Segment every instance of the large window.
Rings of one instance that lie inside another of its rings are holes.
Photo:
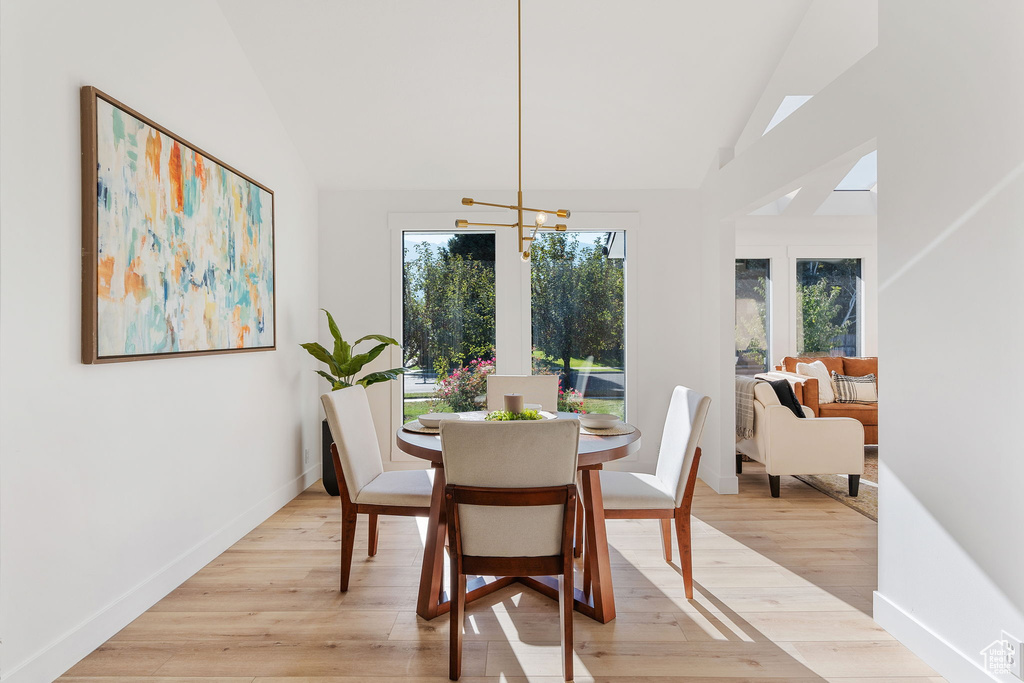
[[[531,276],[532,374],[556,374],[560,376],[559,410],[610,413],[625,419],[625,237],[624,231],[608,232],[571,231],[560,233],[540,233],[532,246]]]
[[[861,260],[853,258],[841,259],[809,259],[796,259],[796,312],[797,354],[803,356],[858,356],[860,351],[860,316],[862,284]]]
[[[424,413],[474,410],[476,398],[485,393],[485,375],[494,370],[495,353],[495,235],[490,233],[403,232],[403,363],[409,369],[404,378],[402,420],[407,422]]]
[[[484,409],[487,375],[553,374],[561,380],[560,410],[612,413],[628,420],[627,401],[632,405],[635,389],[628,380],[630,330],[625,311],[629,273],[625,265],[627,246],[634,251],[638,220],[634,214],[587,214],[576,219],[588,228],[560,233],[544,231],[532,244],[532,258],[524,263],[517,249],[516,231],[508,228],[491,231],[452,230],[448,227],[463,214],[393,213],[388,218],[396,258],[392,294],[392,331],[403,347],[392,351],[391,366],[403,365],[408,373],[392,385],[392,425],[407,423],[426,412],[460,412]],[[478,221],[497,223],[505,214],[480,212],[473,215]],[[393,449],[390,457],[399,461],[411,457]]]
[[[736,374],[745,375],[752,375],[770,370],[769,341],[770,259],[737,259],[735,265],[735,332]]]

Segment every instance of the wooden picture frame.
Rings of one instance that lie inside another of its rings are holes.
[[[81,88],[82,182],[82,361],[94,364],[276,349],[276,290],[274,198],[273,191],[94,87]]]

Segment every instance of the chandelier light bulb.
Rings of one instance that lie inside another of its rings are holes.
[[[529,262],[530,258],[530,251],[528,250],[524,250],[521,254],[521,260],[524,262]]]
[[[543,212],[538,212],[535,218],[535,222],[538,227],[540,227],[544,225],[547,219],[547,214]]]

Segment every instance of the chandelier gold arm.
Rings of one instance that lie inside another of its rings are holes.
[[[464,228],[472,226],[504,227],[516,227],[515,223],[508,224],[500,223],[469,222],[468,220],[458,219],[456,221],[456,228]]]
[[[570,218],[571,211],[563,209],[556,210],[544,209],[513,205],[508,205],[478,201],[471,198],[462,198],[462,204],[468,206],[472,206],[476,205],[503,208],[515,211],[521,210],[525,212],[542,212],[556,215],[563,218]]]
[[[454,226],[458,229],[483,226],[484,227],[511,227],[518,228],[520,224],[514,223],[510,224],[498,223],[468,222],[470,221],[462,219],[457,219]],[[559,232],[563,232],[567,230],[567,225],[563,224],[557,224],[553,226],[537,226],[532,228],[534,232],[545,230]],[[532,240],[532,237],[524,237],[523,240]]]

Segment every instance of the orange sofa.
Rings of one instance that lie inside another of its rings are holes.
[[[801,376],[795,379],[803,386],[797,388],[797,397],[801,404],[810,408],[817,417],[851,417],[863,423],[865,433],[864,444],[878,444],[878,404],[861,404],[841,403],[819,404],[818,379]],[[844,375],[859,376],[873,374],[878,380],[877,357],[856,358],[852,357],[833,357],[811,358],[784,357],[780,366],[776,366],[777,371],[795,374],[797,363],[809,363],[819,360],[823,362],[830,374],[834,371]]]

